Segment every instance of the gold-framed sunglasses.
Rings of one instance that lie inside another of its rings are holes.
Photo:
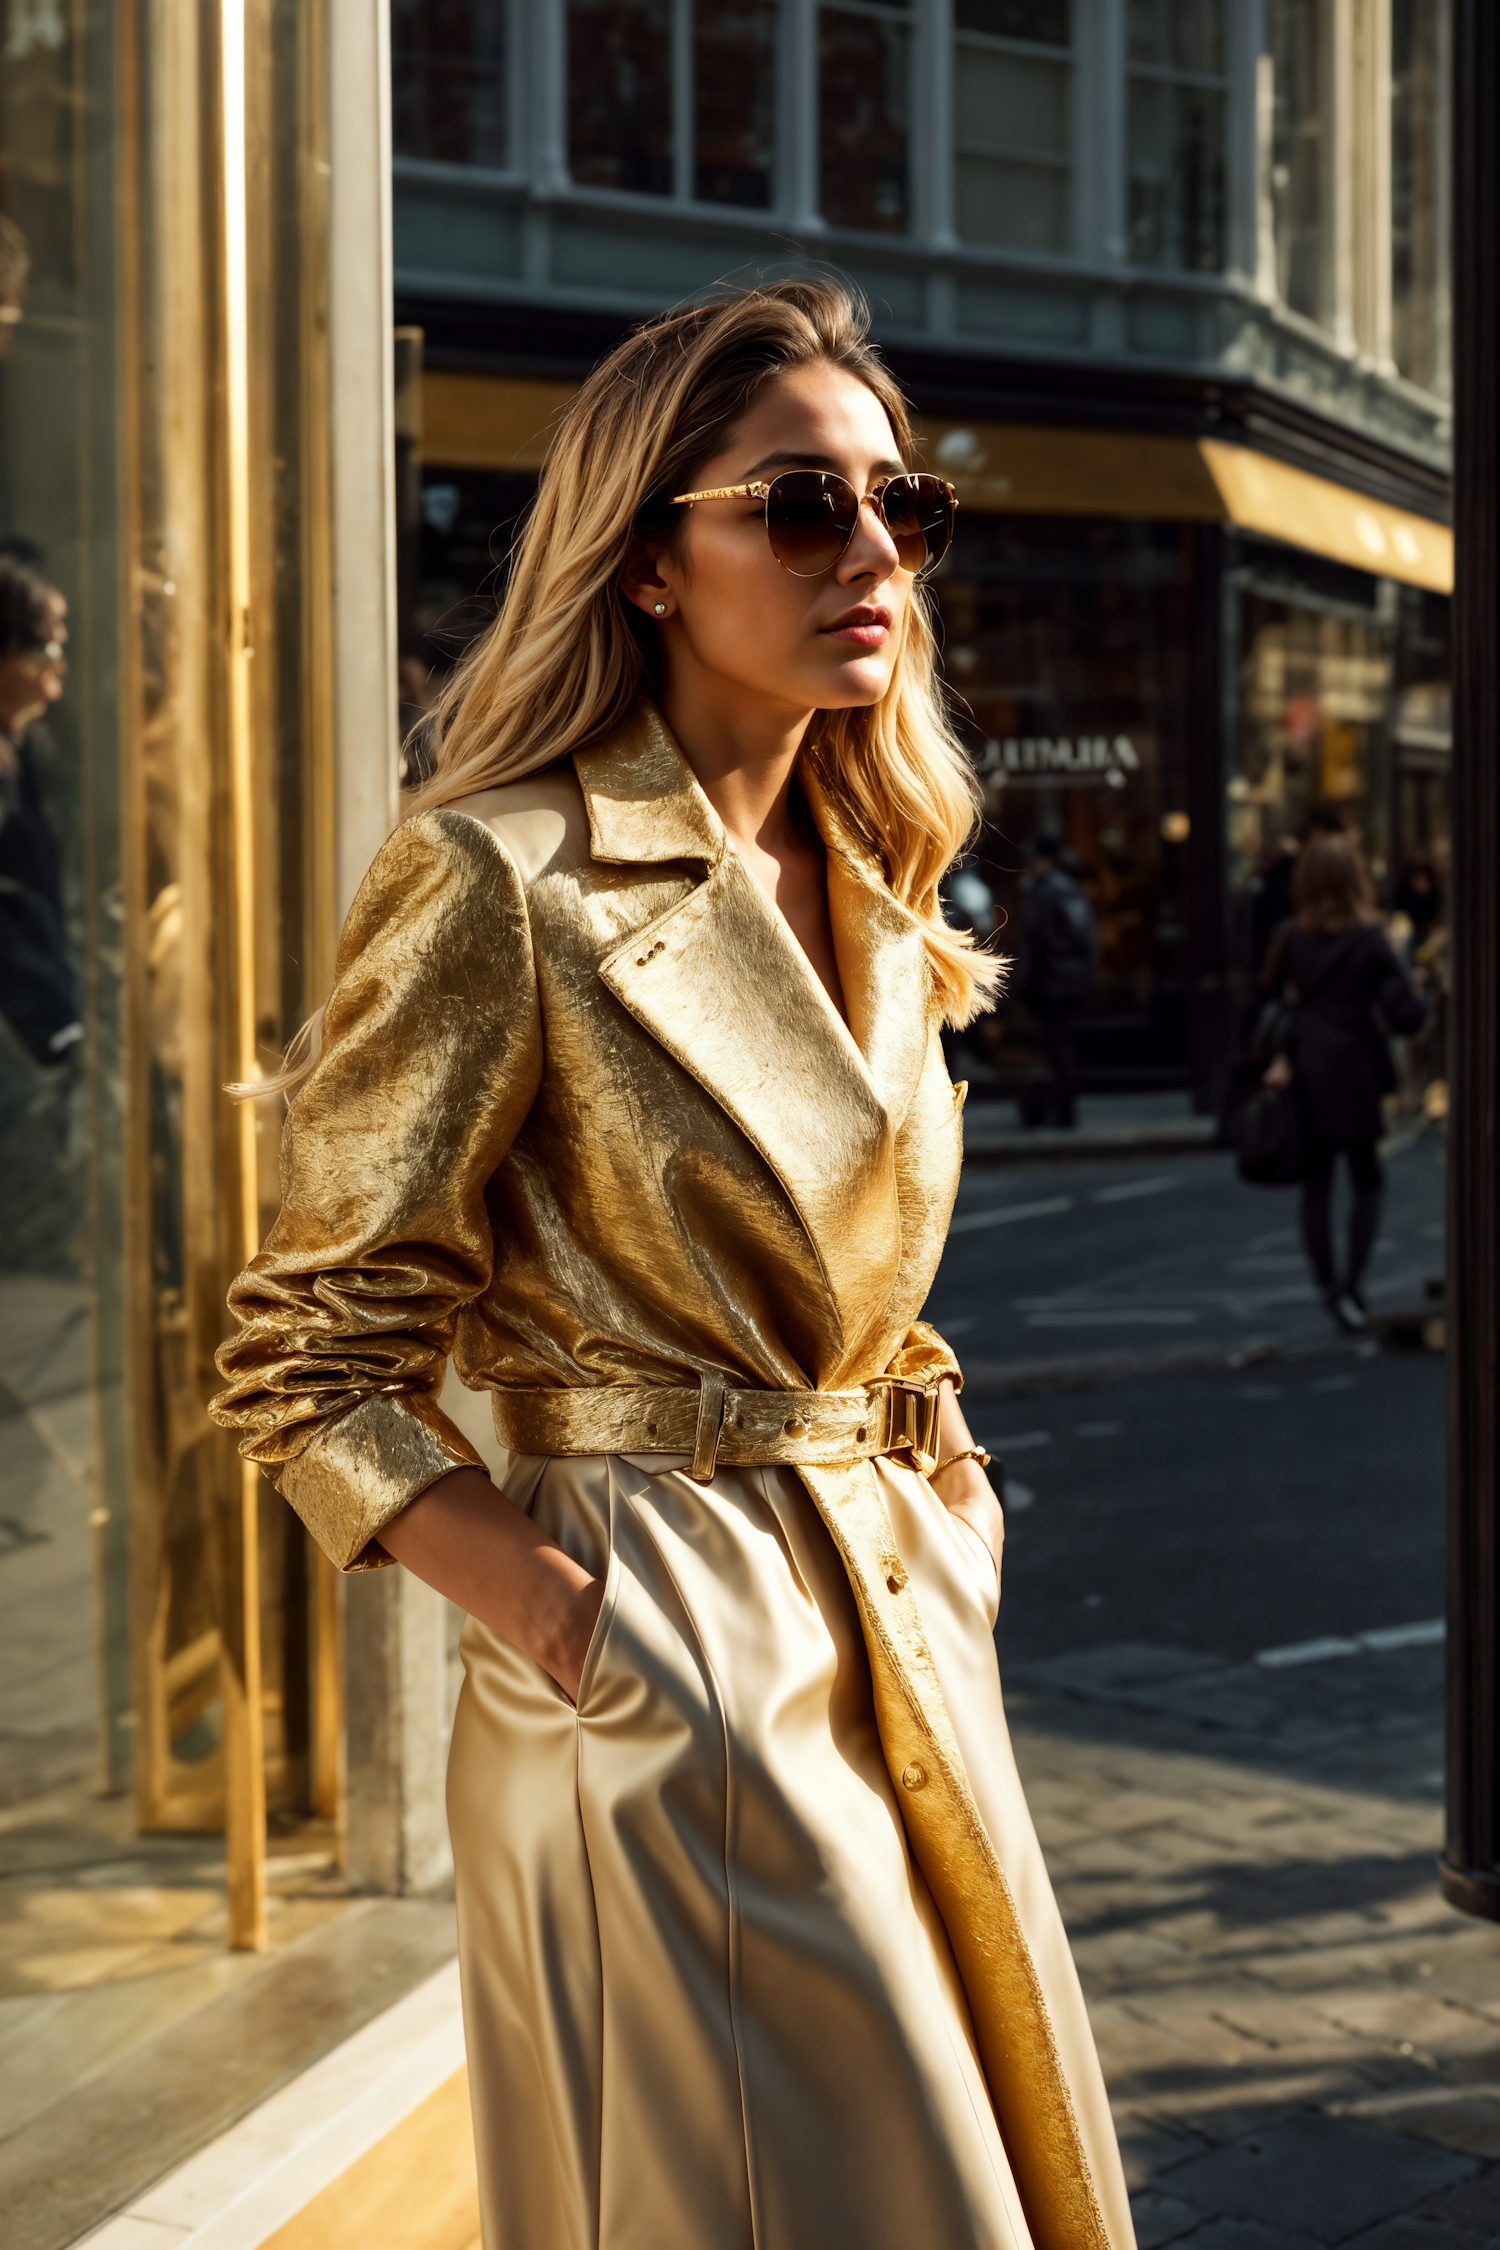
[[[853,542],[863,498],[847,480],[833,473],[797,469],[780,474],[769,483],[754,482],[674,496],[673,506],[730,498],[762,500],[769,544],[779,563],[793,575],[810,578],[826,574],[836,566]],[[953,485],[937,477],[922,473],[893,477],[866,497],[874,504],[894,544],[901,567],[917,576],[936,569],[951,544],[958,501]]]

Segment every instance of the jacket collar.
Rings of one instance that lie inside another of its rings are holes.
[[[715,866],[727,847],[725,830],[652,701],[643,699],[600,744],[574,754],[574,765],[589,815],[592,857],[606,863],[645,864],[698,859]]]
[[[648,1032],[704,1087],[759,1150],[786,1189],[822,1262],[840,1318],[846,1355],[885,1307],[901,1253],[893,1141],[916,1090],[929,1036],[929,986],[920,925],[892,896],[877,867],[843,828],[824,793],[808,782],[809,805],[827,847],[830,915],[850,1023],[843,1023],[782,916],[749,874],[654,706],[644,703],[602,744],[574,755],[597,860],[626,864],[701,861],[707,875],[600,962],[601,978]]]

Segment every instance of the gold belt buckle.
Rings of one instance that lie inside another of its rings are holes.
[[[940,1393],[937,1387],[888,1377],[885,1381],[890,1395],[888,1451],[908,1451],[912,1464],[921,1475],[929,1475],[937,1463],[936,1444],[940,1411]]]

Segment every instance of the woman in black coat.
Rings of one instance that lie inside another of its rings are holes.
[[[1397,1084],[1388,1046],[1390,1034],[1414,1031],[1425,1015],[1425,1002],[1408,979],[1374,910],[1364,863],[1347,835],[1313,834],[1302,849],[1293,881],[1294,917],[1282,926],[1269,957],[1263,982],[1283,997],[1295,1028],[1290,1053],[1277,1057],[1266,1077],[1274,1085],[1296,1084],[1300,1098],[1305,1145],[1301,1215],[1304,1244],[1320,1291],[1339,1325],[1352,1332],[1368,1325],[1361,1285],[1378,1229],[1384,1180],[1376,1148],[1382,1130],[1381,1097]],[[1335,1263],[1331,1223],[1332,1177],[1341,1150],[1354,1188],[1347,1257],[1341,1273]]]

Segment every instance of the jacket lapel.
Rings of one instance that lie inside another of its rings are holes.
[[[842,975],[849,960],[851,1037],[785,922],[729,845],[721,824],[653,707],[643,704],[608,742],[573,759],[589,811],[594,858],[635,864],[685,860],[706,862],[706,879],[602,959],[600,976],[645,1030],[699,1082],[759,1151],[784,1186],[821,1261],[846,1341],[863,1331],[888,1298],[900,1249],[892,1116],[885,1089],[899,1093],[915,1075],[891,1036],[890,1003],[872,988],[883,959],[893,965],[900,949],[892,935],[871,934],[880,919],[857,876],[838,873],[830,851],[830,896]],[[920,1002],[904,1026],[918,1068],[925,1039],[926,1010]]]
[[[926,1057],[930,1010],[930,986],[925,943],[918,919],[893,896],[877,863],[848,828],[816,778],[804,770],[802,783],[816,824],[827,849],[829,903],[836,952],[850,1027],[888,1116],[898,1131],[911,1105]]]

